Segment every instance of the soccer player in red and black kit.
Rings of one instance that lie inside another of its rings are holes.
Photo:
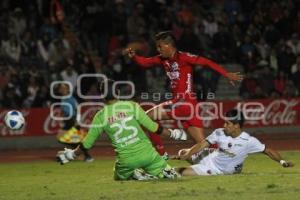
[[[157,50],[160,54],[153,57],[148,57],[148,58],[136,55],[135,51],[131,48],[127,48],[125,51],[130,58],[141,67],[146,69],[150,67],[159,65],[163,66],[170,82],[173,95],[173,99],[163,103],[147,111],[147,113],[153,120],[178,119],[182,122],[184,130],[198,143],[205,138],[202,121],[196,112],[196,108],[197,102],[196,95],[193,91],[193,84],[192,75],[193,71],[192,67],[198,65],[207,66],[218,72],[222,75],[229,79],[232,84],[236,81],[241,81],[243,77],[239,72],[234,73],[230,73],[214,62],[204,57],[192,55],[188,53],[178,51],[176,47],[176,40],[170,31],[158,33],[155,37]],[[163,155],[165,152],[162,141],[157,134],[150,134],[150,138],[159,153]]]

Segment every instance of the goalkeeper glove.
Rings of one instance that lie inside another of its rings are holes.
[[[76,151],[71,149],[65,148],[64,151],[60,151],[58,152],[56,157],[57,157],[58,160],[62,165],[67,163],[72,160],[74,160],[76,157],[75,153],[73,152]]]
[[[62,165],[68,163],[69,161],[66,157],[64,153],[64,151],[58,151],[56,157],[57,161]]]
[[[76,150],[65,148],[64,149],[64,154],[66,158],[70,161],[75,159],[76,157],[75,153],[73,152]]]
[[[158,177],[151,175],[147,173],[142,169],[138,168],[140,169],[135,169],[133,174],[132,177],[135,180],[150,180],[157,179]]]

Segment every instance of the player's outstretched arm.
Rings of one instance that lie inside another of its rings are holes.
[[[65,148],[64,151],[60,151],[57,153],[57,157],[59,161],[61,164],[65,164],[69,162],[70,161],[75,160],[77,156],[81,154],[84,150],[90,149],[94,144],[97,139],[101,135],[103,131],[103,127],[101,115],[101,112],[98,112],[94,117],[90,128],[88,132],[88,133],[80,144],[75,149],[71,149]]]
[[[196,65],[207,66],[211,68],[227,78],[234,87],[235,84],[233,83],[242,81],[244,76],[238,72],[228,72],[222,67],[213,61],[209,59],[199,56],[192,55],[190,54],[186,54],[184,58],[187,62],[193,65]]]
[[[189,149],[185,149],[185,151],[184,151],[179,155],[179,159],[182,160],[186,160],[190,158],[193,154],[198,153],[198,152],[203,150],[204,148],[208,148],[210,144],[205,140],[204,140],[201,142],[196,144]]]
[[[160,60],[159,56],[147,57],[147,58],[145,57],[136,55],[136,53],[132,48],[128,48],[126,49],[122,52],[134,61],[134,62],[143,68],[148,68],[153,66],[158,65],[160,64]]]
[[[280,153],[272,149],[268,148],[266,148],[264,152],[266,155],[275,161],[280,163],[283,167],[292,167],[295,165],[292,162],[284,160],[280,154]]]
[[[245,75],[240,74],[240,72],[229,72],[228,74],[227,72],[227,77],[230,82],[233,86],[235,86],[235,82],[241,82],[243,80],[244,76]]]

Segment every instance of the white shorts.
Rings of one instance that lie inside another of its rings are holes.
[[[197,175],[213,175],[224,174],[219,170],[211,163],[210,156],[207,156],[201,160],[198,164],[191,165],[191,167]]]

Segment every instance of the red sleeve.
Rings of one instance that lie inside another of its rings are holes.
[[[198,65],[207,66],[220,73],[221,75],[226,76],[228,72],[226,70],[216,63],[206,58],[199,56],[192,55],[188,54],[183,54],[184,57],[183,57],[185,61],[192,65]]]
[[[149,68],[153,66],[161,64],[161,62],[159,56],[149,57],[148,58],[140,56],[134,55],[136,56],[133,56],[132,60],[136,63],[143,68]]]

